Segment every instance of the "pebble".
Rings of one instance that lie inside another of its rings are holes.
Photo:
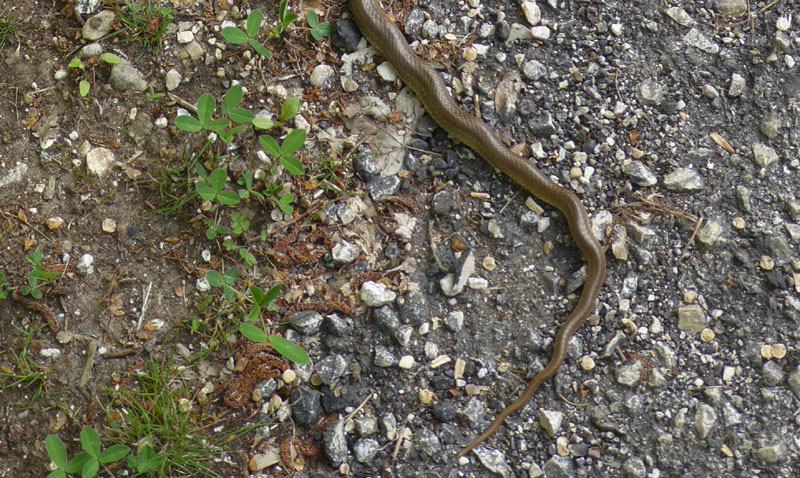
[[[698,438],[703,439],[707,437],[717,420],[717,416],[713,407],[704,403],[699,403],[695,415],[695,431]]]
[[[708,322],[708,318],[702,308],[696,304],[692,304],[678,308],[678,329],[693,333],[701,332],[706,326]]]
[[[678,168],[664,177],[664,184],[667,189],[681,191],[695,191],[703,189],[704,185],[703,179],[696,170],[689,168]]]
[[[398,364],[398,367],[402,369],[410,369],[415,365],[415,361],[413,356],[409,355],[402,356]]]
[[[642,363],[638,360],[631,360],[619,367],[616,374],[617,383],[631,387],[637,383],[638,383],[641,377]]]
[[[165,88],[169,91],[173,91],[178,88],[182,79],[182,75],[178,71],[173,68],[168,71],[165,76]]]
[[[103,147],[98,147],[90,150],[86,156],[86,162],[87,172],[91,175],[99,177],[103,177],[114,163],[115,157],[114,153],[110,149]]]
[[[104,10],[86,20],[82,28],[82,36],[85,40],[92,41],[98,40],[107,34],[111,32],[116,15],[112,10]]]
[[[728,94],[731,97],[737,97],[741,96],[744,91],[746,85],[746,81],[744,77],[737,73],[732,73],[730,83]]]
[[[773,163],[780,158],[773,148],[770,147],[761,143],[754,143],[752,147],[753,154],[753,158],[756,164],[761,167],[766,167]]]
[[[309,81],[312,86],[320,87],[324,87],[332,77],[335,72],[333,68],[329,65],[323,63],[318,65],[314,67],[309,78]]]
[[[589,371],[594,369],[596,365],[594,359],[590,356],[586,355],[581,358],[580,363],[581,369]]]
[[[396,298],[396,293],[392,291],[385,285],[383,283],[371,281],[368,281],[363,283],[360,289],[360,297],[363,303],[369,307],[378,307],[392,303]]]
[[[521,6],[521,10],[525,18],[530,25],[533,26],[537,25],[541,20],[541,11],[538,5],[534,2],[528,1],[524,1]]]
[[[563,412],[541,409],[539,411],[539,423],[547,432],[550,437],[554,437],[559,432],[563,417]]]
[[[363,463],[367,463],[372,460],[379,450],[379,445],[378,441],[370,438],[359,438],[353,446],[353,451],[356,461]]]

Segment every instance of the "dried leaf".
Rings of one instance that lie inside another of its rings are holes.
[[[735,152],[734,148],[722,137],[718,134],[714,132],[710,132],[709,136],[714,142],[731,154],[734,154]]]
[[[27,252],[35,243],[34,237],[30,236],[24,239],[23,244],[23,250]]]
[[[181,286],[177,285],[173,285],[173,292],[176,297],[182,298],[184,295],[184,288]]]
[[[27,225],[28,224],[28,220],[24,211],[25,210],[19,209],[18,209],[17,213],[17,217],[19,220],[21,222]]]
[[[115,316],[120,317],[126,315],[123,309],[122,298],[122,294],[117,294],[110,299],[109,302],[108,310],[111,314]]]
[[[629,141],[632,145],[636,145],[640,136],[640,131],[634,129],[628,132]]]

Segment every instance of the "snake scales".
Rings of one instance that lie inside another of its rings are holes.
[[[415,54],[400,31],[385,15],[377,0],[349,0],[350,9],[362,33],[373,46],[393,64],[399,76],[416,94],[431,117],[452,136],[470,147],[493,166],[510,177],[530,193],[560,210],[566,218],[573,238],[588,263],[588,272],[582,293],[576,306],[557,333],[552,356],[546,367],[531,380],[518,398],[504,408],[482,434],[462,449],[458,456],[462,456],[492,435],[508,416],[523,407],[542,383],[553,376],[564,361],[569,340],[585,320],[592,310],[605,276],[606,265],[604,251],[592,233],[584,206],[574,193],[558,185],[528,161],[510,151],[498,138],[486,123],[460,109],[449,93],[442,79],[434,69]]]

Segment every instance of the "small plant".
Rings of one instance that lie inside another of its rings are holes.
[[[27,260],[32,267],[32,269],[29,273],[28,278],[28,283],[20,288],[21,293],[24,295],[29,295],[36,299],[42,299],[42,294],[39,281],[47,281],[58,275],[58,272],[51,272],[45,271],[41,264],[42,254],[42,250],[37,248],[32,254],[26,256]]]
[[[227,119],[222,118],[210,120],[216,108],[216,101],[212,95],[208,94],[203,94],[197,100],[196,105],[197,119],[189,115],[181,115],[176,117],[173,121],[176,127],[184,131],[191,132],[197,132],[203,130],[207,130],[221,134],[229,124]]]
[[[228,230],[225,226],[218,224],[212,219],[208,218],[204,218],[204,221],[207,227],[206,231],[206,235],[207,239],[211,240],[215,239],[219,235],[228,234]]]
[[[210,173],[206,178],[199,180],[196,184],[196,188],[197,192],[201,198],[206,201],[216,201],[225,206],[234,206],[240,203],[239,195],[236,192],[224,189],[227,182],[227,174],[225,168],[219,167]]]
[[[4,46],[7,41],[8,37],[14,34],[18,31],[21,26],[19,22],[12,21],[0,15],[0,49]]]
[[[327,22],[319,22],[319,18],[316,12],[312,10],[309,10],[306,15],[306,19],[310,29],[309,34],[317,41],[321,41],[323,37],[327,37],[329,34],[331,29],[331,25]]]
[[[149,92],[145,93],[148,98],[152,100],[155,100],[161,98],[165,96],[165,93],[157,92],[154,91],[154,87],[151,85],[149,88]]]
[[[272,303],[280,293],[280,285],[278,284],[270,288],[265,294],[257,285],[250,286],[249,290],[253,300],[253,305],[247,313],[243,322],[239,324],[238,330],[245,337],[254,342],[267,342],[280,354],[286,359],[296,363],[306,364],[311,361],[304,349],[280,336],[276,335],[268,335],[259,328],[252,324],[260,318],[262,309],[273,309],[276,307]]]
[[[249,171],[244,171],[241,177],[237,182],[240,186],[243,186],[243,188],[239,190],[238,194],[241,199],[246,201],[252,196],[256,198],[263,203],[265,199],[263,194],[253,189],[253,174]]]
[[[9,298],[8,297],[8,291],[12,289],[11,288],[5,279],[5,275],[1,272],[0,273],[0,300]]]
[[[153,474],[162,467],[165,461],[165,456],[155,453],[149,444],[145,444],[140,450],[138,455],[134,455],[132,454],[128,456],[128,465],[136,475]]]
[[[214,270],[208,270],[205,275],[206,280],[208,281],[211,286],[223,288],[223,294],[229,302],[234,302],[236,299],[236,292],[232,287],[235,282],[238,271],[236,267],[231,267],[222,274]]]
[[[306,137],[306,131],[303,129],[297,129],[290,132],[280,145],[273,137],[266,135],[261,135],[258,139],[260,144],[264,150],[268,154],[277,158],[290,174],[297,175],[301,175],[305,173],[305,169],[302,163],[295,157],[291,155],[304,145]]]
[[[85,79],[87,65],[92,65],[96,62],[93,58],[84,63],[79,57],[75,57],[69,62],[68,67],[81,70],[85,76],[79,82],[79,92],[82,97],[84,97],[88,94],[90,87],[89,81]],[[113,65],[118,63],[122,60],[118,56],[111,53],[103,53],[97,58],[100,60],[108,64]]]
[[[14,326],[23,335],[23,343],[19,353],[10,350],[15,369],[11,369],[4,366],[0,366],[0,376],[10,380],[10,383],[4,383],[3,388],[19,386],[33,388],[33,392],[31,396],[32,401],[36,399],[41,393],[44,386],[46,376],[46,372],[43,367],[36,363],[31,357],[29,352],[30,344],[35,334],[40,328],[26,329]]]
[[[163,39],[167,26],[175,19],[175,11],[171,8],[158,5],[160,1],[142,0],[126,0],[125,4],[126,8],[124,12],[118,9],[116,13],[121,23],[125,25],[127,36],[126,41],[141,41],[143,47],[139,55],[143,54],[145,48],[156,46],[159,52],[162,47]]]
[[[278,36],[283,33],[288,25],[298,18],[297,14],[289,12],[288,9],[288,0],[281,0],[279,7],[279,23],[273,28],[272,33],[274,36]]]
[[[224,27],[221,33],[224,39],[229,42],[237,45],[247,42],[258,54],[267,59],[271,57],[270,53],[256,38],[262,23],[262,12],[258,9],[254,9],[248,16],[246,22],[246,32],[236,27]]]
[[[106,464],[122,460],[129,452],[129,447],[122,445],[113,445],[101,451],[99,435],[94,429],[84,426],[80,434],[80,442],[84,451],[67,462],[68,457],[65,445],[59,437],[51,434],[46,437],[45,444],[48,455],[55,465],[57,469],[49,474],[47,478],[64,478],[69,474],[81,472],[81,478],[93,478],[97,473],[101,464]]]
[[[232,232],[236,235],[240,235],[249,229],[251,223],[243,215],[237,212],[231,215],[231,228]]]

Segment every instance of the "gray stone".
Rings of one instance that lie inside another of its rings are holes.
[[[784,374],[781,365],[774,361],[770,360],[763,364],[762,370],[762,374],[764,382],[767,386],[773,386],[777,385],[782,382],[784,378]]]
[[[530,60],[524,64],[523,69],[523,74],[527,79],[535,81],[541,79],[547,75],[547,69],[544,64],[537,60]]]
[[[554,456],[549,460],[548,460],[542,468],[545,478],[573,478],[576,476],[572,459],[568,457]]]
[[[619,367],[616,372],[616,379],[619,384],[631,387],[638,383],[641,377],[642,363],[638,360],[632,360]]]
[[[753,157],[756,164],[761,167],[766,167],[773,163],[779,159],[778,155],[773,148],[770,147],[761,143],[754,143],[752,147],[753,153]]]
[[[408,13],[405,18],[405,27],[404,29],[406,34],[413,37],[417,35],[421,32],[423,23],[427,20],[424,13],[420,8],[415,6]]]
[[[97,147],[89,151],[86,157],[86,162],[87,172],[91,175],[102,177],[106,174],[114,162],[115,157],[113,152],[110,149],[102,147]]]
[[[708,321],[708,317],[700,306],[696,304],[692,304],[683,306],[678,309],[678,329],[693,333],[697,333],[703,330],[707,325]]]
[[[693,28],[683,36],[683,40],[686,44],[705,52],[712,54],[717,54],[719,51],[719,47],[717,44],[710,40],[696,28]]]
[[[322,323],[324,319],[321,314],[313,310],[309,310],[307,311],[300,311],[293,314],[288,319],[290,327],[301,334],[306,336],[315,334],[319,332]]]
[[[320,64],[313,68],[312,72],[309,78],[309,81],[312,86],[320,87],[324,87],[328,82],[334,73],[334,69],[330,65],[324,64]]]
[[[681,26],[688,27],[692,26],[695,22],[682,7],[671,7],[666,10],[666,14]]]
[[[431,457],[441,452],[441,444],[436,434],[428,428],[423,426],[417,433],[416,438],[419,450]]]
[[[28,166],[24,163],[19,162],[4,176],[0,177],[0,188],[19,182],[24,178],[28,171]]]
[[[128,90],[141,92],[146,89],[148,84],[142,73],[126,60],[122,60],[113,66],[109,78],[109,82],[115,90],[123,91]]]
[[[647,474],[647,470],[643,461],[643,460],[637,457],[629,457],[625,462],[623,466],[623,473],[626,478],[645,478]]]
[[[385,439],[389,441],[393,441],[397,436],[397,421],[395,416],[391,413],[385,413],[381,418],[379,422],[380,429]]]
[[[379,445],[378,441],[370,438],[359,438],[353,446],[353,451],[356,461],[363,463],[367,463],[373,459],[379,450]]]
[[[563,412],[540,409],[539,412],[539,424],[543,427],[550,437],[554,437],[559,432],[563,417]]]
[[[94,269],[93,265],[94,259],[92,255],[87,253],[82,255],[79,259],[76,268],[79,274],[84,277],[88,276],[94,273]]]
[[[368,190],[373,201],[378,202],[390,196],[393,196],[398,191],[400,184],[400,178],[396,175],[385,177],[377,177],[368,183]]]
[[[92,42],[84,46],[79,50],[78,57],[84,60],[96,57],[103,53],[104,50],[102,45],[96,42]]]
[[[182,75],[178,71],[173,68],[168,71],[165,76],[165,87],[167,91],[171,91],[175,90],[179,86],[182,79]]]
[[[397,364],[397,360],[395,356],[384,346],[378,345],[375,349],[373,362],[375,366],[383,368],[391,367]]]
[[[632,182],[638,186],[647,187],[657,184],[657,178],[653,172],[643,163],[637,160],[634,160],[625,167],[623,171],[629,178],[630,176]]]
[[[724,17],[738,17],[746,14],[748,9],[747,0],[716,0],[715,7],[718,13]]]
[[[356,429],[359,435],[363,437],[369,436],[374,434],[378,432],[378,422],[376,417],[370,416],[363,416],[355,419],[354,421]]]
[[[657,106],[661,104],[665,95],[665,91],[663,86],[657,82],[649,79],[646,79],[638,84],[636,88],[636,95],[640,102],[646,105]]]
[[[369,307],[378,307],[392,303],[396,298],[396,294],[388,288],[382,283],[372,281],[368,281],[363,283],[360,289],[360,297],[363,303]]]
[[[85,40],[92,41],[98,40],[107,34],[112,30],[112,23],[116,18],[116,14],[110,10],[104,10],[89,18],[82,27],[82,36]]]
[[[694,191],[703,189],[704,185],[703,179],[696,170],[689,168],[679,168],[665,176],[664,181],[665,187],[670,190],[685,191]]]
[[[101,4],[102,0],[77,0],[75,3],[74,8],[77,13],[81,15],[88,15],[94,13]]]
[[[347,372],[348,362],[343,356],[338,354],[326,357],[315,364],[315,369],[322,383],[329,386],[335,380],[343,376]]]
[[[313,426],[317,421],[320,415],[321,409],[321,393],[304,385],[292,389],[288,399],[292,405],[291,407],[293,419],[297,425],[307,428]]]
[[[457,295],[461,293],[466,285],[469,278],[475,270],[475,258],[472,250],[468,250],[463,253],[456,265],[456,272],[447,275],[440,280],[440,286],[444,294],[449,297]]]
[[[331,251],[331,256],[334,262],[340,265],[349,264],[356,260],[360,254],[360,249],[354,245],[345,240],[341,240],[335,244]]]
[[[445,317],[444,322],[448,329],[454,332],[459,332],[463,329],[464,319],[464,315],[463,311],[452,311]]]
[[[790,388],[797,397],[800,398],[800,367],[798,367],[788,376],[788,384]]]
[[[333,466],[337,467],[345,461],[347,457],[347,443],[344,431],[344,417],[340,417],[337,421],[330,423],[325,429],[323,433],[323,446],[325,455]]]
[[[504,454],[500,451],[479,446],[472,450],[483,466],[488,470],[504,478],[507,477],[513,476]]]
[[[711,246],[721,239],[724,231],[722,226],[719,222],[711,220],[705,223],[698,232],[697,237],[698,242],[707,246]]]
[[[730,85],[728,93],[729,97],[739,97],[744,91],[746,84],[745,78],[737,73],[733,73],[731,76]]]
[[[704,403],[699,403],[695,415],[695,431],[698,438],[703,439],[707,437],[717,420],[717,416],[713,407]]]

